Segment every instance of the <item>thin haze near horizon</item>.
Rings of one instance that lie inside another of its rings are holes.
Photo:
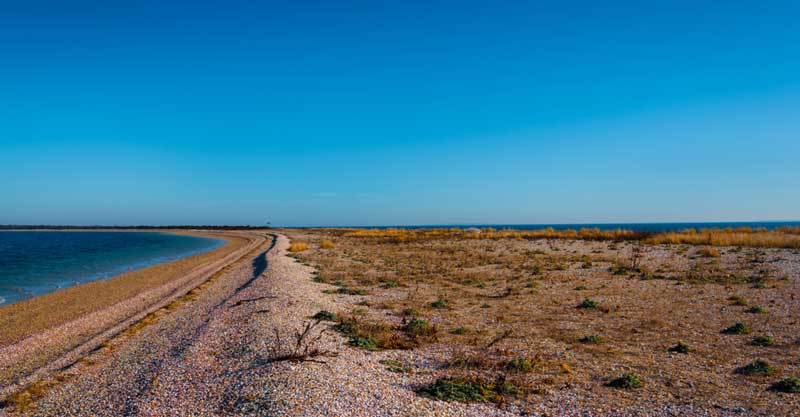
[[[0,12],[0,224],[234,224],[319,225],[490,224],[771,220],[800,220],[800,50],[799,3],[792,1],[592,2],[249,2],[166,1],[158,2],[10,2]]]

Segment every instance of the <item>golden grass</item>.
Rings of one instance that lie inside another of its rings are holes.
[[[331,240],[323,240],[320,245],[320,248],[325,249],[330,249],[334,248],[335,245],[334,244]]]
[[[603,230],[596,228],[584,228],[577,230],[572,229],[558,230],[551,228],[532,230],[524,230],[508,229],[498,230],[491,228],[482,229],[478,232],[456,228],[407,229],[391,228],[384,229],[354,229],[344,232],[343,236],[350,237],[385,239],[394,242],[407,242],[423,240],[448,239],[486,239],[490,240],[507,239],[572,239],[595,240],[629,240],[638,238],[641,234],[630,230]]]
[[[309,249],[309,245],[307,243],[299,242],[295,242],[290,245],[289,251],[292,252],[301,252]]]
[[[789,248],[800,249],[800,227],[785,227],[771,231],[763,229],[753,229],[745,227],[734,229],[704,229],[700,230],[690,229],[678,232],[667,232],[654,235],[644,239],[644,243],[657,244],[681,244],[723,246],[766,247],[773,248]]]
[[[783,227],[774,230],[743,228],[738,228],[694,230],[690,229],[678,232],[648,233],[622,229],[606,230],[595,228],[570,229],[558,230],[551,228],[532,230],[503,229],[499,230],[488,228],[478,231],[455,228],[408,229],[396,228],[374,229],[348,229],[340,232],[343,237],[370,238],[395,243],[400,243],[435,240],[459,240],[464,239],[487,240],[512,239],[524,240],[547,239],[572,239],[602,241],[615,241],[638,240],[651,244],[690,244],[694,245],[790,248],[800,249],[800,227]]]

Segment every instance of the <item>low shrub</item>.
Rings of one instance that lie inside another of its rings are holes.
[[[332,241],[328,240],[321,241],[320,248],[325,249],[331,249],[335,247],[334,243]]]
[[[403,327],[403,331],[413,335],[430,335],[435,333],[435,329],[427,320],[414,318],[410,321]]]
[[[459,335],[463,335],[469,333],[469,328],[468,328],[464,326],[460,326],[450,331],[451,334]]]
[[[513,383],[506,381],[489,382],[485,380],[477,378],[458,378],[442,377],[432,384],[417,390],[418,394],[424,396],[444,401],[452,401],[468,403],[471,402],[484,403],[501,401],[504,395],[516,395],[521,391]]]
[[[691,349],[690,349],[689,345],[683,342],[679,342],[678,344],[668,349],[669,352],[681,353],[682,354],[687,354],[689,353]]]
[[[730,303],[735,306],[745,306],[747,305],[747,301],[744,297],[736,295],[731,296],[727,299],[732,302]]]
[[[754,305],[746,310],[747,313],[756,314],[762,314],[767,312],[766,309],[759,305]]]
[[[759,335],[761,336],[756,336],[751,342],[751,344],[757,346],[766,347],[774,345],[774,338],[770,336],[766,335]]]
[[[773,384],[770,388],[770,390],[779,392],[788,393],[800,393],[800,377],[789,377]]]
[[[736,372],[740,374],[747,375],[769,375],[775,372],[775,370],[770,364],[765,361],[761,360],[757,360],[737,369]]]
[[[292,252],[299,252],[304,251],[309,249],[309,245],[307,243],[299,242],[295,242],[290,245],[289,251]]]
[[[348,343],[352,346],[357,347],[362,349],[374,351],[379,349],[378,343],[373,337],[365,336],[354,335],[350,337]]]
[[[607,386],[616,388],[629,389],[641,388],[644,384],[635,373],[626,373],[620,377],[613,380],[606,384]]]
[[[516,357],[506,362],[504,368],[509,371],[520,372],[529,372],[533,370],[534,366],[534,362],[530,358],[524,357]]]
[[[595,309],[597,308],[599,304],[597,301],[587,298],[586,297],[577,307],[577,308],[582,309]]]
[[[738,322],[721,331],[721,333],[726,334],[738,335],[739,334],[746,334],[750,333],[749,326],[744,323]]]
[[[322,311],[317,312],[312,318],[317,320],[328,321],[339,321],[339,316],[334,313],[324,310],[320,310]]]
[[[579,342],[586,344],[599,344],[603,342],[603,341],[602,337],[595,335],[587,335],[578,340],[581,341]]]
[[[431,307],[439,309],[443,309],[448,307],[449,306],[449,302],[445,299],[440,297],[435,301],[431,303]]]

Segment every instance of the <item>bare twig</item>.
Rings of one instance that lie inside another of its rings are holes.
[[[232,307],[236,307],[241,305],[244,303],[258,301],[265,299],[272,299],[277,298],[276,296],[272,295],[266,295],[268,296],[264,296],[248,299],[246,299],[240,300],[230,306]]]

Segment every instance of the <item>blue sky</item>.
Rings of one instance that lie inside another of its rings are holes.
[[[800,220],[800,29],[796,24],[800,6],[793,1],[750,1],[590,2],[254,2],[250,1],[46,2],[3,1],[0,20],[0,224],[231,224],[336,225],[774,220]]]

